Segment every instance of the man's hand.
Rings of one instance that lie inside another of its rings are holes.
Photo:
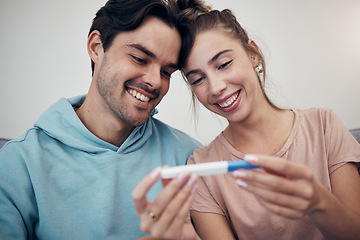
[[[197,176],[184,173],[178,175],[178,176],[170,181],[165,182],[163,181],[164,188],[156,198],[154,202],[149,202],[146,197],[147,193],[150,189],[160,178],[160,174],[161,168],[157,168],[149,174],[137,185],[132,194],[132,196],[135,206],[137,215],[141,221],[141,225],[140,227],[143,232],[150,233],[153,239],[181,239],[186,240],[199,239],[191,223],[189,209],[193,200],[193,195],[196,189]]]

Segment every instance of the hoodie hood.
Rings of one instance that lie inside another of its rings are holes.
[[[127,153],[138,150],[148,139],[152,133],[152,116],[158,113],[156,109],[153,110],[149,118],[143,125],[136,127],[123,144],[119,148],[98,138],[86,128],[78,117],[74,109],[79,108],[85,100],[86,94],[68,99],[64,98],[61,99],[44,112],[35,123],[34,126],[43,130],[49,136],[70,147],[84,151],[89,153],[98,154],[111,150],[120,153]]]

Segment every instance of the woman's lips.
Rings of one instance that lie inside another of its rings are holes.
[[[240,94],[240,90],[236,92],[235,93],[225,100],[220,102],[217,102],[217,106],[218,105],[222,108],[226,108],[231,107],[238,98]]]

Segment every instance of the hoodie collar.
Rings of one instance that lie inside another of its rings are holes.
[[[43,113],[34,125],[34,126],[43,130],[47,135],[70,147],[91,153],[98,154],[109,150],[124,154],[137,150],[148,140],[152,133],[152,128],[153,116],[158,112],[156,108],[151,112],[150,116],[144,124],[135,128],[129,136],[119,148],[98,138],[86,128],[78,117],[74,109],[79,108],[85,100],[86,95],[81,95],[70,99],[62,98]]]

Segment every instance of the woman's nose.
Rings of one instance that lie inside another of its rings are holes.
[[[221,94],[226,87],[226,82],[220,78],[216,77],[208,77],[209,87],[209,91],[211,94],[216,96]]]

